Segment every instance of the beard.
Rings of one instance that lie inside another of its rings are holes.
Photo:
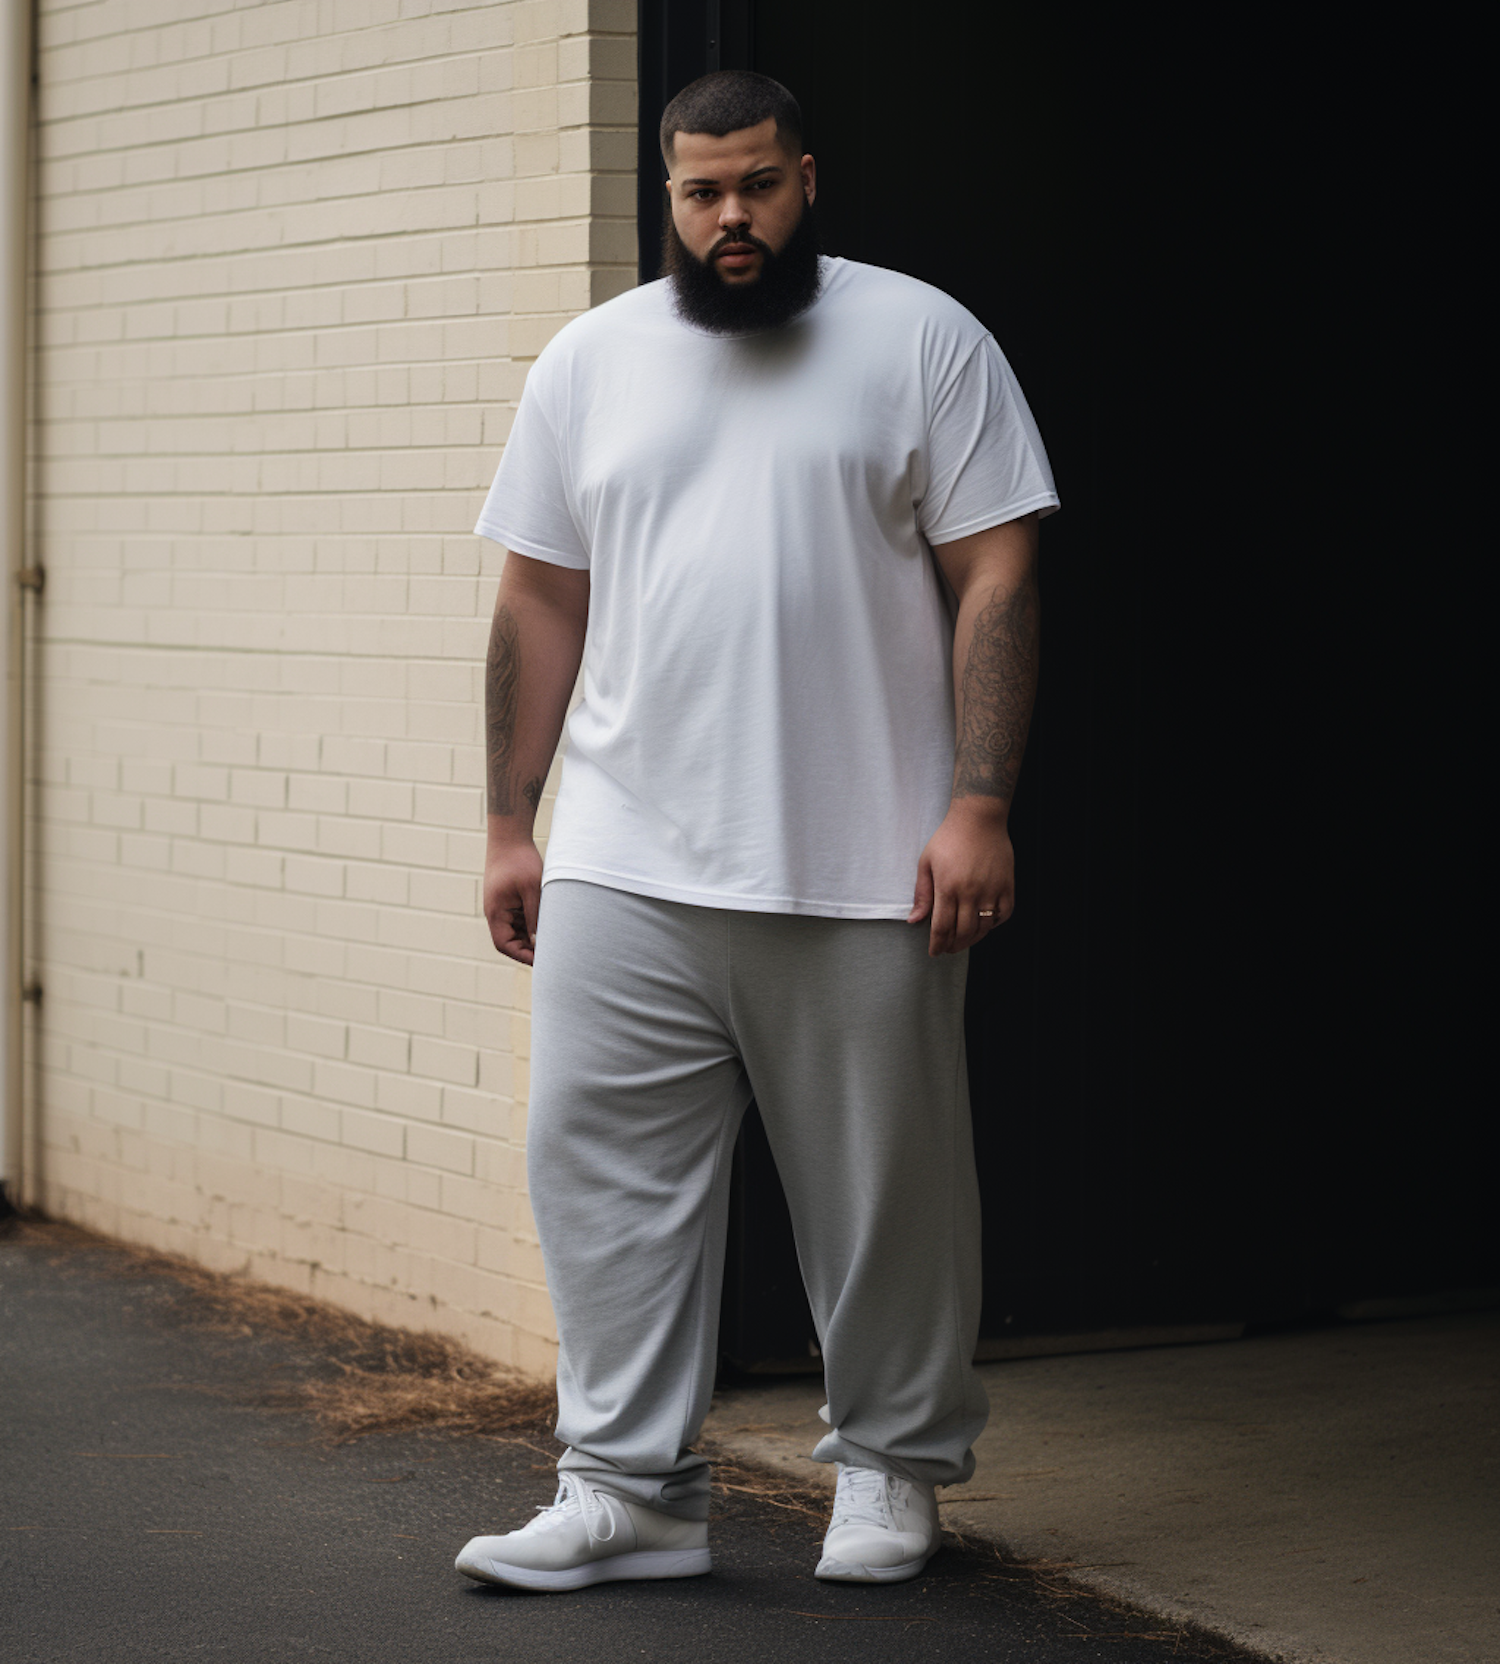
[[[821,283],[818,237],[813,212],[809,204],[780,252],[775,254],[766,243],[743,232],[727,233],[716,242],[706,261],[697,257],[683,244],[670,212],[665,216],[662,266],[673,287],[677,310],[686,322],[709,332],[727,335],[780,328],[814,302]],[[722,278],[713,258],[722,246],[733,243],[750,244],[762,253],[762,265],[757,280],[746,284],[730,284]]]

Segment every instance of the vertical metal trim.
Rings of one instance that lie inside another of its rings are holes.
[[[0,680],[4,701],[0,779],[0,936],[5,944],[0,992],[0,1176],[12,1201],[33,1202],[26,1134],[23,1059],[23,989],[25,980],[24,861],[25,799],[25,626],[28,590],[22,588],[21,573],[26,566],[27,296],[33,57],[33,0],[4,0],[0,26],[0,502],[4,613],[0,644]]]

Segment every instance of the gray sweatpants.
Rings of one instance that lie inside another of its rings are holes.
[[[533,1060],[527,1140],[530,1193],[560,1337],[558,1438],[569,1447],[559,1465],[646,1504],[689,1519],[708,1516],[709,1465],[691,1450],[709,1406],[714,1378],[732,1149],[746,1104],[756,1099],[790,1205],[799,1259],[822,1352],[831,1429],[811,1455],[943,1485],[968,1480],[989,1405],[972,1363],[980,1310],[979,1208],[962,1031],[968,953],[929,958],[928,925],[729,910],[662,900],[572,879],[553,879],[542,887],[533,976]]]

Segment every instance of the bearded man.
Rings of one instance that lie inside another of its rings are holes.
[[[557,1497],[522,1528],[468,1542],[456,1566],[472,1578],[535,1589],[708,1572],[709,1465],[693,1448],[713,1392],[732,1147],[744,1108],[757,1101],[786,1192],[825,1369],[827,1432],[811,1454],[840,1470],[818,1578],[884,1583],[918,1576],[940,1541],[934,1486],[967,1481],[988,1401],[972,1365],[979,1315],[979,1213],[964,1056],[966,951],[1011,912],[1014,867],[1006,820],[1027,733],[1037,668],[1036,520],[1058,505],[1040,436],[1002,353],[981,323],[945,294],[903,275],[818,254],[812,210],[817,179],[795,100],[765,76],[729,71],[697,80],[668,105],[660,128],[670,197],[663,278],[570,322],[536,360],[477,532],[506,547],[488,658],[488,831],[484,907],[498,951],[532,968],[533,1054],[527,1140],[530,1193],[560,1338]],[[583,678],[543,867],[532,823],[582,660]]]

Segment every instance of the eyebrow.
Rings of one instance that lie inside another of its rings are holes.
[[[765,174],[783,172],[782,166],[775,164],[767,164],[742,176],[739,182],[745,183]],[[708,178],[690,178],[682,181],[683,186],[705,186],[716,187],[721,183],[718,179]]]

